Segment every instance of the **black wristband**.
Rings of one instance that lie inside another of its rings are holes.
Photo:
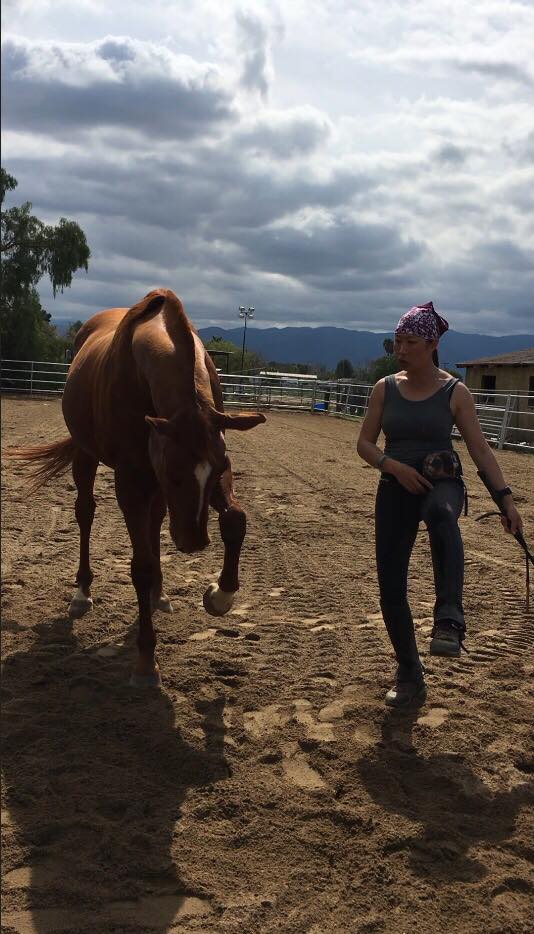
[[[501,503],[504,498],[504,497],[508,495],[512,495],[512,490],[508,486],[500,490],[496,491],[496,495]]]

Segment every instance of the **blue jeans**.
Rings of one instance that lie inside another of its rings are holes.
[[[383,474],[379,482],[376,499],[375,524],[376,555],[382,615],[399,665],[399,677],[407,679],[420,677],[422,670],[416,643],[412,616],[407,597],[407,582],[410,557],[421,519],[425,522],[429,535],[434,575],[435,590],[434,621],[451,620],[465,631],[462,599],[464,572],[464,558],[463,545],[457,521],[463,507],[464,491],[462,482],[457,480],[438,480],[427,494],[419,495],[409,493],[391,475]]]

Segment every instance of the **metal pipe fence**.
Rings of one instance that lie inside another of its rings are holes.
[[[247,408],[308,412],[318,416],[330,416],[354,419],[362,418],[366,411],[372,385],[345,380],[319,381],[296,373],[294,377],[275,375],[240,375],[219,373],[225,405]],[[534,394],[484,391],[472,391],[478,418],[487,441],[501,449],[505,448],[534,453]],[[0,374],[0,388],[2,392],[35,396],[62,394],[70,364],[33,361],[2,360]],[[454,436],[460,437],[455,429]]]
[[[45,394],[60,395],[63,391],[69,367],[69,363],[59,363],[51,362],[11,360],[5,359],[1,361],[0,378],[0,386],[2,393],[20,393],[34,395]]]

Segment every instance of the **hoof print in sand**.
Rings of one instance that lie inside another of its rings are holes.
[[[317,721],[313,712],[311,703],[305,699],[298,699],[286,705],[275,704],[267,706],[258,710],[245,712],[244,717],[244,729],[255,738],[260,738],[265,735],[283,727],[292,720],[304,726],[307,739],[320,742],[334,742],[335,738],[333,724],[329,722]]]
[[[425,714],[417,719],[417,723],[434,728],[440,727],[445,722],[450,712],[445,708],[439,707],[435,707],[426,712]]]
[[[296,743],[287,743],[282,746],[282,750],[284,757],[282,764],[284,776],[287,781],[307,791],[321,791],[327,788],[326,783],[318,771],[310,766],[301,750],[300,746]]]

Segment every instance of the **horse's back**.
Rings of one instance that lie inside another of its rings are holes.
[[[103,398],[100,385],[111,345],[118,326],[128,312],[128,308],[111,308],[96,313],[84,323],[77,333],[74,344],[74,357],[70,367],[63,395],[62,406],[65,422],[75,442],[89,453],[103,459],[99,441],[98,418],[99,399]]]
[[[75,358],[81,348],[90,338],[107,336],[111,339],[115,332],[118,325],[129,310],[126,308],[113,308],[100,311],[91,316],[88,320],[84,322],[76,335],[74,343],[74,348]]]

